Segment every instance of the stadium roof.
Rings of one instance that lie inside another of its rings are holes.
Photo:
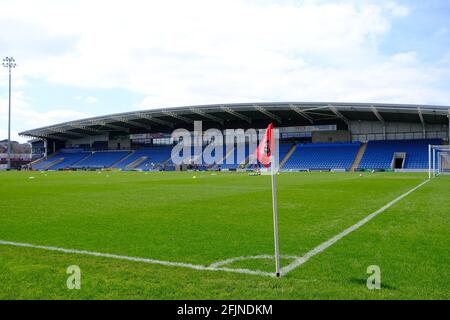
[[[311,102],[284,102],[282,103],[252,103],[218,104],[195,106],[188,106],[135,111],[108,115],[67,122],[21,132],[20,136],[45,139],[66,140],[94,136],[113,131],[127,133],[168,132],[180,127],[190,128],[195,120],[203,120],[204,128],[211,127],[224,128],[228,127],[235,128],[262,127],[269,122],[274,122],[277,126],[310,125],[334,122],[345,125],[352,120],[390,122],[418,122],[425,126],[427,123],[449,125],[450,106],[442,106],[403,104],[359,103]]]

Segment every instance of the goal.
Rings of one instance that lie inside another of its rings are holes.
[[[446,145],[429,145],[429,178],[435,177],[439,175],[450,174],[450,146]]]

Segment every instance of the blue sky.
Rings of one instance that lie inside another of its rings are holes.
[[[223,1],[197,0],[187,1],[175,0],[162,1],[70,0],[0,0],[0,52],[2,56],[14,56],[19,66],[14,71],[13,120],[13,138],[19,139],[17,133],[23,130],[85,117],[140,109],[214,103],[273,101],[332,101],[416,103],[450,105],[450,1],[427,1],[377,0],[308,1],[234,0]],[[0,139],[6,136],[7,114],[7,69],[0,68]]]

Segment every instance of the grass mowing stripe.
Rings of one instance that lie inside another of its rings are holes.
[[[415,191],[430,181],[431,180],[426,180],[412,189],[396,198],[381,208],[366,217],[337,235],[328,240],[305,254],[304,256],[297,259],[293,262],[287,266],[281,269],[281,274],[285,275],[305,263],[311,258],[316,255],[322,252],[331,246],[338,241],[359,228],[396,203]]]

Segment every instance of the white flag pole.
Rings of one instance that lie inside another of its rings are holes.
[[[277,202],[276,181],[276,176],[278,169],[278,155],[273,154],[278,151],[277,138],[273,133],[276,131],[272,129],[272,138],[275,140],[274,147],[275,150],[272,150],[271,161],[271,172],[272,194],[273,213],[274,231],[274,237],[275,253],[276,275],[277,277],[281,277],[280,264],[279,243],[278,230]],[[277,166],[277,168],[274,167]]]
[[[276,182],[276,175],[274,171],[273,170],[273,165],[272,167],[272,172],[271,176],[272,184],[272,193],[273,211],[274,233],[275,254],[276,274],[277,277],[280,277],[280,264],[279,249],[278,228],[277,206]]]

